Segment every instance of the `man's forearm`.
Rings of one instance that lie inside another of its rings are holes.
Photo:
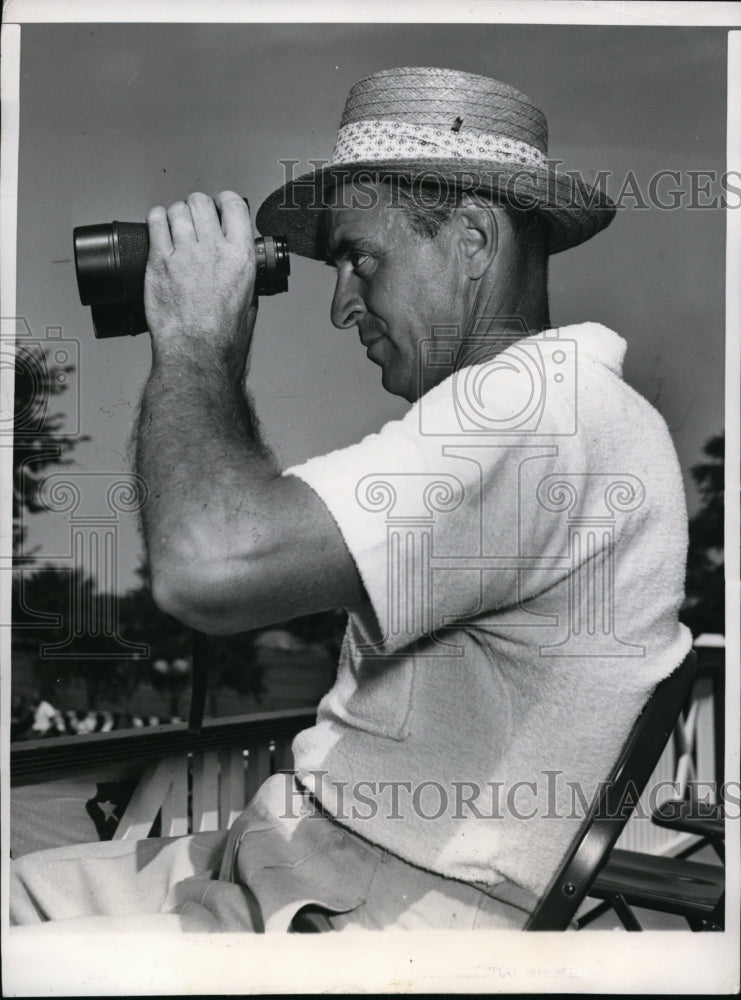
[[[256,316],[254,235],[245,201],[233,192],[222,192],[215,202],[198,192],[168,208],[154,207],[148,215],[150,249],[145,280],[145,309],[152,337],[153,367],[143,395],[137,430],[136,464],[149,489],[143,516],[154,598],[162,609],[204,632],[235,632],[364,600],[363,586],[337,526],[321,500],[299,477],[283,476],[261,439],[253,412],[242,386]]]
[[[266,489],[278,474],[277,464],[260,438],[257,421],[242,386],[241,372],[223,360],[214,363],[181,353],[155,354],[153,367],[143,395],[137,430],[136,449],[137,470],[147,484],[149,494],[143,513],[146,545],[156,591],[158,580],[164,589],[179,579],[208,572],[210,565],[224,565],[251,541],[244,533],[258,531],[259,513],[266,501]]]

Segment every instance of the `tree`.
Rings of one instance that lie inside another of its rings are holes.
[[[84,578],[80,572],[46,567],[29,574],[35,555],[22,551],[26,533],[23,514],[35,514],[45,509],[40,495],[45,473],[49,466],[70,464],[70,454],[75,446],[90,437],[63,433],[64,414],[51,411],[51,397],[67,391],[74,365],[50,363],[46,346],[38,341],[18,339],[14,362],[13,533],[14,566],[12,596],[13,646],[32,653],[36,684],[51,697],[60,671],[68,675],[70,663],[54,659],[53,654],[46,655],[43,648],[64,641],[64,630],[73,590],[91,596],[95,582]],[[96,695],[89,685],[99,688],[101,679],[90,675],[87,663],[88,700],[96,701]]]
[[[50,398],[64,392],[69,384],[69,375],[75,370],[72,365],[50,364],[44,347],[41,343],[20,341],[16,349],[15,364],[15,380],[13,475],[13,544],[17,562],[30,562],[29,556],[20,554],[26,531],[23,522],[23,512],[36,513],[44,509],[40,494],[44,471],[48,466],[70,464],[69,454],[78,442],[89,440],[89,436],[74,436],[62,433],[64,414],[50,412]]]
[[[169,694],[171,715],[178,715],[179,698],[191,678],[190,670],[182,670],[182,661],[192,662],[192,632],[176,619],[162,612],[154,602],[148,580],[148,571],[145,564],[137,571],[142,582],[140,586],[128,592],[121,600],[119,610],[122,636],[130,641],[148,644],[151,651],[146,663],[153,686]],[[208,690],[210,715],[219,715],[219,690],[226,685],[243,694],[251,694],[259,701],[265,690],[263,669],[257,664],[253,646],[254,634],[247,632],[230,635],[209,637],[208,646],[209,673]]]
[[[335,663],[339,660],[340,651],[347,624],[347,614],[344,610],[338,609],[313,614],[286,622],[284,626],[287,631],[301,639],[309,645],[317,646],[325,650]]]
[[[689,541],[686,586],[686,599],[680,616],[695,635],[704,632],[725,633],[724,531],[724,432],[708,439],[703,448],[705,460],[693,466],[691,472],[700,494],[701,505],[689,523]]]
[[[103,697],[116,701],[124,694],[131,694],[132,671],[139,678],[140,673],[138,661],[120,657],[121,648],[116,636],[103,634],[94,625],[108,618],[109,606],[114,596],[97,592],[94,580],[77,568],[65,569],[49,566],[33,568],[17,573],[13,595],[14,648],[17,653],[22,650],[29,656],[40,693],[50,701],[56,701],[59,684],[65,686],[78,679],[85,689],[85,710],[95,710]]]
[[[259,631],[209,637],[208,643],[209,663],[209,711],[212,716],[219,715],[219,690],[227,686],[241,694],[252,695],[259,704],[265,693],[264,669],[258,662],[254,642]]]
[[[170,717],[179,716],[179,700],[190,679],[191,635],[190,630],[174,618],[161,611],[154,602],[150,589],[146,582],[146,571],[141,567],[138,572],[143,581],[140,586],[127,592],[119,601],[119,620],[122,637],[129,641],[144,644],[149,647],[149,655],[141,662],[129,661],[121,667],[130,679],[132,694],[139,682],[147,678],[157,690],[165,692],[169,700]]]

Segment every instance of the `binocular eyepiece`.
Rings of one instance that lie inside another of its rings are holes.
[[[75,266],[81,304],[91,307],[95,338],[103,338],[144,333],[148,328],[144,307],[144,280],[149,248],[148,229],[145,223],[115,222],[78,227],[73,232]],[[255,239],[257,266],[255,292],[259,295],[271,295],[287,291],[290,261],[287,243],[284,237],[266,236]]]

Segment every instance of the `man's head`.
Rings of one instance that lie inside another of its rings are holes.
[[[353,85],[348,95],[331,161],[312,161],[314,170],[293,178],[295,160],[285,161],[286,182],[264,201],[256,217],[260,232],[285,234],[292,252],[323,260],[322,219],[335,186],[370,173],[407,179],[414,185],[430,180],[463,190],[475,191],[536,211],[546,221],[548,253],[558,252],[587,240],[611,223],[616,207],[602,191],[591,189],[574,171],[562,172],[557,168],[561,161],[548,160],[548,131],[545,116],[530,98],[511,86],[491,78],[456,70],[427,67],[403,67],[379,71]]]
[[[357,327],[369,358],[381,367],[384,388],[413,401],[444,377],[444,367],[422,368],[423,343],[429,341],[435,327],[454,328],[462,341],[469,337],[483,316],[491,319],[490,334],[510,332],[511,317],[518,319],[517,332],[547,326],[547,240],[545,224],[536,213],[520,211],[482,196],[453,189],[434,192],[391,180],[343,184],[326,215],[326,259],[338,269],[332,308],[332,322],[339,328]],[[497,348],[492,335],[492,352]]]
[[[451,325],[466,333],[477,318],[515,316],[520,328],[536,329],[548,323],[545,289],[545,256],[587,240],[611,222],[616,208],[602,192],[591,190],[576,174],[559,171],[547,155],[547,125],[542,112],[526,95],[497,80],[449,69],[404,67],[377,72],[354,85],[348,95],[332,160],[295,179],[291,179],[266,199],[256,216],[260,233],[285,235],[291,252],[322,260],[327,259],[326,237],[351,228],[356,239],[374,237],[383,244],[367,264],[349,269],[343,257],[333,309],[334,322],[342,326],[358,325],[364,342],[385,326],[389,332],[368,353],[382,364],[386,387],[414,399],[420,387],[412,388],[410,349],[432,333],[431,325]],[[381,358],[393,348],[399,370]],[[432,205],[416,193],[433,190]],[[382,216],[380,206],[390,200],[394,206]],[[343,194],[357,193],[356,205]]]

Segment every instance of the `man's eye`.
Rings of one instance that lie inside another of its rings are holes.
[[[352,268],[355,270],[361,269],[364,263],[369,260],[369,255],[361,252],[352,252],[349,254],[349,258]]]

